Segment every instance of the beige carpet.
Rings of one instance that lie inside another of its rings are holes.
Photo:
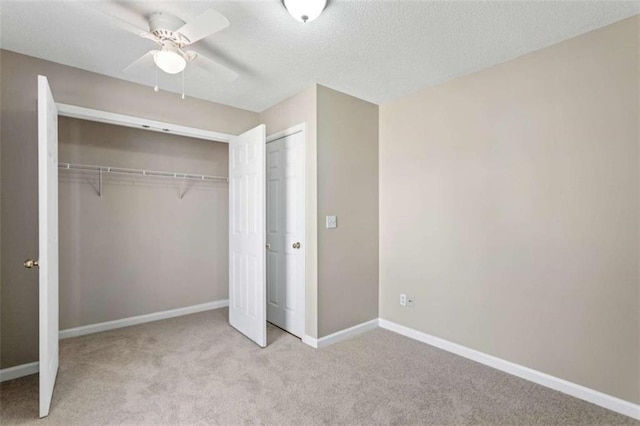
[[[268,331],[269,347],[261,349],[227,325],[227,309],[203,313],[61,341],[60,368],[50,416],[42,421],[37,420],[38,383],[37,374],[0,384],[1,424],[76,425],[122,424],[132,425],[195,424],[439,424],[639,424],[631,419],[384,330],[374,330],[354,339],[317,350],[310,348],[289,334],[270,326]]]

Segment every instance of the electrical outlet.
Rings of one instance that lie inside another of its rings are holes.
[[[407,298],[406,294],[400,294],[400,305],[402,306],[406,306],[407,304]]]
[[[408,308],[412,308],[416,305],[414,305],[415,301],[413,296],[407,296],[406,299],[406,305]]]

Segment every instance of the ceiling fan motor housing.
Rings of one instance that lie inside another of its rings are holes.
[[[175,31],[185,25],[185,22],[174,16],[164,13],[153,13],[149,18],[150,33],[156,36],[162,41],[170,41],[174,43],[179,47],[182,47],[190,41]]]

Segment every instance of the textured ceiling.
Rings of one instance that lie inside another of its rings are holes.
[[[461,1],[329,1],[326,11],[314,22],[303,24],[290,17],[279,0],[268,1],[226,1],[122,2],[123,7],[144,17],[155,11],[168,12],[186,21],[211,7],[224,14],[232,22],[230,27],[193,45],[194,49],[237,71],[240,76],[233,84],[216,81],[198,69],[189,66],[186,71],[186,95],[256,111],[261,111],[312,84],[319,83],[375,103],[382,103],[415,91],[507,60],[640,13],[640,2],[619,2]],[[2,48],[153,87],[155,73],[152,65],[136,68],[127,74],[121,70],[155,45],[114,26],[93,8],[76,2],[1,1],[1,41]],[[160,89],[179,93],[181,78],[160,73]]]

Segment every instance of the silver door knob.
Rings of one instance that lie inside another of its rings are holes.
[[[39,263],[37,260],[29,259],[23,262],[25,263],[23,264],[25,268],[29,268],[29,269],[40,266],[39,265]]]
[[[271,246],[268,242],[266,245],[266,249],[270,249]]]
[[[295,243],[291,246],[295,249],[300,249],[301,245],[300,242],[297,242]]]

